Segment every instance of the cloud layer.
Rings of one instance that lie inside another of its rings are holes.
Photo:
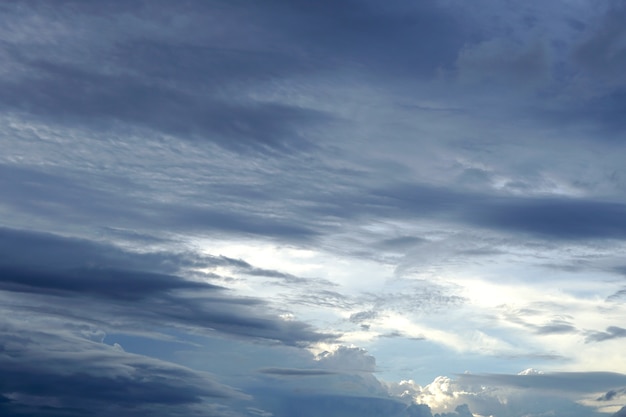
[[[0,316],[0,412],[9,415],[324,416],[591,416],[624,414],[624,249],[626,245],[626,172],[623,165],[626,54],[623,0],[507,4],[490,0],[382,3],[370,0],[302,1],[62,1],[52,4],[35,0],[0,5]]]

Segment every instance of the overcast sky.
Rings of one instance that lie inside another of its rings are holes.
[[[441,417],[626,416],[626,376],[626,5],[626,1],[370,0],[26,1],[0,3],[0,415],[13,416],[306,417],[310,416]]]

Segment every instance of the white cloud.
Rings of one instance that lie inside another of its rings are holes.
[[[448,413],[465,404],[475,415],[504,417],[537,416],[553,414],[572,417],[599,416],[601,412],[615,412],[617,402],[599,401],[595,391],[599,388],[595,381],[602,376],[591,374],[560,374],[548,374],[532,369],[527,369],[516,375],[479,375],[465,374],[456,378],[452,378],[441,376],[436,378],[429,384],[421,386],[409,379],[396,384],[387,384],[391,394],[415,403],[428,405],[434,413]],[[615,375],[613,384],[619,384],[619,376]],[[613,400],[616,395],[609,392],[608,397]],[[603,383],[603,387],[611,384]]]
[[[315,356],[320,367],[335,370],[357,372],[364,372],[371,373],[376,371],[376,361],[374,357],[368,354],[366,350],[355,346],[344,346],[340,345],[329,351],[324,351]]]

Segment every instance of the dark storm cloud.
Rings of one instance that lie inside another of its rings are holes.
[[[45,302],[37,306],[38,311],[75,317],[74,309],[87,306],[84,319],[102,320],[102,316],[115,315],[117,322],[132,328],[141,327],[140,323],[165,324],[194,328],[205,331],[215,330],[231,336],[279,341],[290,345],[321,340],[331,336],[318,333],[305,324],[294,321],[285,321],[264,312],[267,306],[258,299],[233,297],[220,287],[203,282],[185,280],[179,276],[154,272],[160,268],[170,272],[186,268],[233,263],[228,258],[199,256],[194,260],[192,255],[133,254],[111,246],[77,239],[70,239],[47,234],[0,229],[0,245],[2,256],[0,260],[0,289],[16,294],[16,307],[23,301],[25,310],[30,308],[28,293],[37,294],[44,297]],[[67,303],[63,298],[71,298],[71,303]]]
[[[184,139],[209,140],[231,149],[244,150],[290,149],[301,150],[312,143],[298,133],[308,126],[329,121],[332,117],[315,110],[284,104],[254,100],[241,86],[253,79],[257,81],[268,80],[294,66],[281,54],[251,50],[243,45],[223,45],[224,39],[210,39],[213,13],[219,14],[222,8],[214,1],[215,11],[204,2],[189,2],[186,7],[169,10],[172,4],[150,5],[135,3],[138,7],[129,8],[120,3],[104,9],[97,6],[73,7],[54,9],[33,3],[23,6],[45,21],[53,22],[66,31],[75,34],[65,49],[53,43],[42,51],[39,47],[39,40],[25,37],[16,42],[6,41],[6,58],[21,70],[1,79],[0,106],[4,111],[31,115],[47,123],[98,129],[114,128],[118,122],[174,135]],[[168,10],[190,20],[194,29],[206,32],[185,32],[191,29],[171,28],[158,32],[153,28],[164,24]],[[113,29],[123,17],[136,20],[137,25],[118,32]],[[19,18],[24,18],[23,13],[8,6],[8,17],[12,12]],[[231,40],[237,38],[236,25],[230,25]],[[235,90],[223,91],[230,84],[239,85]],[[101,33],[86,31],[90,25]],[[198,40],[204,40],[207,46],[197,46]]]
[[[31,115],[47,123],[99,129],[116,126],[117,122],[175,135],[184,139],[209,140],[230,149],[274,149],[300,151],[314,144],[300,132],[333,121],[334,117],[320,111],[299,106],[253,99],[248,88],[278,78],[343,66],[380,69],[401,68],[405,73],[428,72],[452,61],[464,40],[459,29],[461,21],[434,3],[386,6],[377,3],[342,0],[325,5],[302,2],[265,2],[261,4],[235,4],[224,2],[185,2],[184,6],[173,8],[171,3],[113,3],[107,7],[72,3],[64,8],[52,8],[40,3],[26,3],[22,9],[6,6],[7,14],[18,21],[30,12],[44,21],[51,21],[71,35],[66,49],[52,41],[42,50],[40,39],[27,37],[7,40],[5,58],[21,70],[0,79],[0,106],[6,112]],[[123,18],[136,22],[120,31],[114,30]],[[169,19],[172,14],[187,22],[186,28]],[[242,28],[253,32],[252,38]]]
[[[576,126],[590,135],[601,138],[608,142],[621,143],[626,124],[624,121],[623,115],[626,110],[626,86],[617,86],[607,90],[600,90],[591,97],[582,99],[565,108],[558,110],[545,110],[544,115],[551,119],[550,121],[556,125]]]
[[[247,270],[255,270],[254,266],[240,259],[235,259],[222,256],[202,255],[188,251],[178,252],[170,251],[137,253],[125,251],[119,247],[85,239],[66,237],[49,233],[4,228],[0,228],[0,266],[43,272],[72,271],[90,268],[97,272],[98,269],[107,270],[113,268],[131,273],[154,273],[155,286],[162,290],[194,287],[201,285],[215,290],[220,288],[204,283],[185,281],[178,277],[162,275],[159,279],[159,274],[173,274],[189,268],[205,268],[213,266],[225,266]],[[47,285],[57,285],[51,282]]]
[[[0,367],[3,377],[0,383],[0,392],[4,393],[4,401],[0,401],[0,410],[8,415],[75,415],[79,416],[100,415],[140,416],[149,413],[161,413],[192,412],[188,407],[200,404],[208,399],[214,400],[245,399],[249,397],[234,389],[216,382],[210,375],[158,360],[126,353],[113,347],[78,338],[60,329],[40,328],[32,327],[36,320],[31,320],[28,324],[8,325],[4,323],[0,329],[2,340],[0,344]]]
[[[620,338],[626,338],[626,329],[620,327],[614,326],[610,326],[606,328],[606,331],[593,331],[588,333],[585,339],[585,343],[596,342],[600,342]]]
[[[208,284],[183,281],[173,276],[104,268],[84,268],[64,271],[60,273],[33,270],[11,267],[0,267],[0,289],[8,291],[23,292],[33,292],[52,295],[69,296],[78,294],[122,300],[137,301],[142,298],[147,298],[157,293],[181,289],[211,290],[220,288]]]
[[[298,135],[297,129],[331,118],[315,111],[275,103],[220,101],[203,93],[197,94],[174,89],[165,85],[146,82],[140,78],[126,75],[106,75],[46,62],[27,63],[31,71],[37,74],[36,78],[0,83],[0,102],[5,111],[24,112],[40,117],[47,123],[94,128],[113,126],[113,122],[120,121],[184,138],[213,141],[228,148],[239,149],[288,148],[290,142],[295,142],[300,151],[306,144],[306,140]]]
[[[297,345],[326,340],[335,336],[319,333],[304,323],[279,319],[263,300],[235,296],[225,289],[209,283],[182,278],[197,268],[221,266],[244,271],[275,275],[270,271],[260,271],[245,261],[221,256],[199,255],[192,252],[169,252],[135,253],[104,243],[37,232],[0,228],[0,309],[6,319],[0,327],[0,372],[5,376],[0,383],[0,412],[10,415],[57,416],[116,415],[134,417],[145,415],[230,415],[229,403],[249,399],[246,395],[219,383],[211,376],[163,361],[125,352],[118,346],[109,346],[101,343],[107,331],[129,334],[148,334],[158,339],[164,329],[168,329],[272,344]],[[205,402],[224,405],[221,412],[213,411]],[[318,371],[325,375],[332,371]]]
[[[416,217],[426,216],[443,220],[449,220],[506,232],[523,232],[550,239],[626,238],[626,205],[619,203],[560,197],[542,198],[507,196],[500,196],[460,191],[449,188],[439,188],[427,186],[404,185],[376,191],[377,198],[370,199],[372,204],[377,203],[380,208],[384,207],[399,210],[402,215],[410,214]]]
[[[552,198],[550,199],[512,199],[508,201],[497,201],[491,206],[485,207],[484,211],[473,213],[472,218],[478,223],[491,227],[520,232],[529,232],[541,236],[566,239],[611,238],[622,239],[626,237],[626,205],[618,203],[562,198]]]
[[[414,75],[432,73],[436,68],[452,64],[460,47],[467,41],[466,34],[467,29],[461,16],[455,16],[454,9],[447,9],[434,2],[413,2],[383,3],[372,1],[341,0],[331,3],[314,3],[299,0],[291,2],[274,1],[258,10],[262,17],[270,17],[279,30],[292,37],[302,48],[312,49],[313,53],[328,59],[330,65],[359,64],[375,71],[410,73]]]
[[[515,43],[496,39],[465,48],[460,53],[457,63],[459,80],[465,83],[488,85],[502,85],[510,89],[520,86],[527,87],[546,83],[549,77],[550,66],[547,46],[540,42],[535,42],[528,45],[519,45]]]
[[[626,33],[623,22],[626,17],[626,3],[622,0],[604,2],[602,6],[603,13],[589,19],[580,35],[575,37],[576,42],[566,49],[568,55],[564,63],[560,63],[561,69],[568,68],[561,76],[560,83],[566,82],[567,88],[580,88],[579,94],[574,95],[568,103],[549,107],[537,106],[536,117],[556,126],[574,126],[579,130],[585,132],[595,140],[601,139],[620,143],[626,126],[623,115],[626,108],[626,86],[623,75],[626,70],[626,47],[623,43],[623,38]]]
[[[579,65],[596,76],[608,77],[615,82],[623,82],[622,74],[626,68],[626,47],[623,43],[623,38],[626,33],[623,23],[626,18],[626,3],[622,0],[613,0],[606,3],[607,7],[604,15],[588,29],[586,38],[577,47],[574,51],[574,58]]]

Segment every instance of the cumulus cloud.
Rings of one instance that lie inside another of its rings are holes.
[[[325,351],[318,354],[316,358],[320,366],[324,368],[357,372],[376,372],[376,363],[375,358],[367,353],[365,349],[340,345],[335,349],[331,351]]]
[[[409,379],[396,384],[389,384],[389,390],[393,395],[416,404],[422,404],[429,407],[435,415],[487,415],[509,416],[558,414],[570,416],[601,415],[602,402],[615,398],[623,389],[612,390],[593,401],[581,401],[586,396],[593,395],[600,387],[621,386],[625,376],[620,374],[580,373],[546,373],[533,369],[527,369],[516,375],[481,375],[466,373],[454,378],[440,376],[428,385],[421,386]]]
[[[614,414],[613,413],[612,417],[622,417],[626,416],[626,406],[624,406],[618,411]]]

